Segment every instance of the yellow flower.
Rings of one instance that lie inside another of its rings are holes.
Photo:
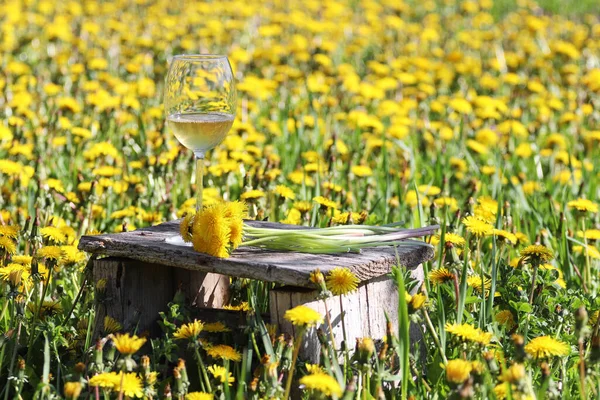
[[[484,277],[483,282],[482,284],[482,281],[481,276],[477,275],[475,275],[467,277],[467,282],[468,286],[472,287],[480,294],[484,292],[487,294],[489,291],[491,287],[491,279]]]
[[[506,243],[515,244],[516,244],[517,240],[517,239],[516,235],[512,233],[505,230],[495,229],[493,229],[493,234],[498,238],[505,241]]]
[[[187,214],[182,220],[180,224],[180,234],[184,242],[192,242],[193,237],[192,233],[192,229],[194,217],[196,215],[192,214]]]
[[[446,379],[450,382],[454,384],[460,384],[466,381],[469,377],[472,370],[472,363],[461,359],[456,359],[454,360],[449,360],[445,368],[446,374]]]
[[[459,247],[463,247],[466,243],[465,239],[461,236],[450,232],[446,232],[444,235],[444,240],[446,245],[452,244],[453,245]],[[441,235],[435,235],[432,240],[432,244],[437,245],[441,239]]]
[[[16,239],[20,230],[21,229],[17,226],[13,225],[0,225],[0,236],[4,236],[12,239]]]
[[[114,372],[104,372],[94,376],[90,379],[88,383],[91,387],[109,388],[111,389],[115,387],[116,381],[120,377]]]
[[[318,196],[314,198],[313,197],[313,201],[321,206],[321,208],[325,209],[329,208],[333,209],[337,209],[338,208],[338,204],[337,203],[322,196]]]
[[[122,392],[127,397],[135,397],[140,398],[144,397],[142,380],[138,377],[136,373],[125,373],[121,372],[121,374],[117,376],[115,381],[114,390],[118,392]]]
[[[326,396],[330,396],[341,397],[343,392],[341,388],[336,379],[324,373],[312,373],[314,374],[307,375],[301,378],[299,382],[302,387],[307,390],[312,391],[316,391]]]
[[[305,201],[299,201],[294,203],[293,207],[301,213],[305,213],[309,212],[312,208],[313,206],[311,202]]]
[[[350,293],[357,290],[357,286],[360,281],[351,271],[347,268],[336,267],[327,274],[326,280],[326,284],[328,289],[335,295],[342,295]]]
[[[444,283],[448,281],[454,280],[455,276],[455,275],[445,268],[441,268],[434,270],[429,273],[429,280],[434,284],[439,284]]]
[[[82,389],[82,386],[80,382],[65,382],[63,390],[64,394],[67,399],[77,399],[81,393]]]
[[[513,313],[508,310],[503,310],[496,313],[495,317],[496,323],[497,321],[500,325],[504,325],[507,329],[512,329],[515,325]]]
[[[222,383],[227,383],[228,385],[229,386],[233,386],[232,385],[235,380],[231,373],[228,373],[227,369],[221,366],[217,365],[212,365],[207,368],[209,372],[213,375],[213,377],[217,379]]]
[[[467,228],[467,231],[479,237],[487,235],[492,234],[494,229],[492,225],[477,218],[472,216],[464,217],[462,221]]]
[[[242,243],[243,237],[243,219],[248,217],[247,213],[248,211],[246,203],[238,201],[234,201],[232,202],[227,202],[225,208],[225,216],[229,219],[229,223],[231,247],[232,250],[238,247]]]
[[[176,339],[196,339],[201,332],[203,331],[204,325],[201,321],[195,320],[192,323],[185,324],[178,328],[176,332],[172,335]]]
[[[221,359],[226,360],[234,361],[236,362],[242,360],[242,355],[232,347],[227,345],[215,345],[207,349],[207,354],[212,357]]]
[[[549,336],[542,336],[532,339],[525,347],[525,351],[535,359],[540,359],[549,358],[555,356],[565,356],[570,353],[570,349],[568,345]]]
[[[584,212],[597,213],[599,209],[598,205],[595,203],[587,199],[583,199],[581,198],[576,200],[570,201],[567,204],[568,207],[573,208],[580,212]]]
[[[121,354],[126,355],[130,355],[135,353],[143,346],[147,339],[145,338],[140,338],[136,335],[132,336],[128,333],[124,334],[117,334],[112,336],[112,340],[114,345]]]
[[[57,246],[44,246],[38,250],[36,254],[38,258],[43,258],[51,260],[58,260],[61,258],[62,254],[62,250]]]
[[[310,327],[319,324],[323,322],[323,316],[316,311],[306,306],[300,305],[286,311],[284,315],[284,318],[289,321],[296,326],[301,326]]]
[[[262,190],[256,189],[255,190],[251,190],[244,193],[240,196],[241,199],[246,200],[251,200],[258,199],[265,196],[265,194]]]
[[[549,261],[553,259],[553,254],[549,249],[542,245],[536,245],[530,245],[528,246],[520,252],[521,259],[531,263],[538,262],[545,262]]]
[[[363,165],[354,165],[356,166],[352,166],[351,171],[355,176],[360,177],[368,177],[373,175],[373,172],[371,168],[367,166]]]
[[[16,253],[16,244],[10,237],[6,236],[0,236],[0,249],[4,249],[5,253],[12,254]]]
[[[501,381],[509,383],[516,383],[523,379],[526,375],[525,368],[523,364],[515,363],[505,370],[500,377]]]
[[[224,258],[229,257],[230,239],[231,233],[225,207],[221,204],[214,204],[203,208],[195,217],[193,224],[193,246],[195,250],[204,253],[217,257]]]
[[[578,237],[582,237],[589,241],[595,241],[600,240],[600,229],[589,229],[584,232],[580,231],[578,233]],[[13,256],[13,260],[14,262],[14,258]]]
[[[410,297],[411,298],[410,303],[411,309],[415,311],[421,308],[425,303],[427,299],[425,295],[418,293]]]
[[[203,331],[212,333],[225,332],[230,332],[231,330],[221,322],[217,321],[218,322],[208,323],[204,323]]]
[[[295,199],[295,195],[292,189],[284,185],[277,185],[273,191],[273,193],[274,193],[284,198],[293,200]]]
[[[185,395],[185,400],[213,400],[215,395],[207,393],[203,392],[192,392]]]
[[[480,329],[472,326],[468,324],[464,324],[460,325],[447,323],[445,327],[446,331],[447,332],[459,337],[461,340],[466,341],[477,343],[484,345],[489,344],[492,338],[492,333],[484,332]]]
[[[103,326],[105,334],[112,334],[117,332],[121,330],[122,326],[118,321],[108,315],[104,317]]]

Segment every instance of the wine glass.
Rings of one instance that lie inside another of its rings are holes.
[[[197,55],[177,55],[173,57],[166,79],[164,98],[167,126],[181,144],[194,152],[196,163],[196,212],[200,211],[202,207],[204,163],[204,159],[206,152],[221,143],[231,128],[235,117],[237,96],[235,88],[233,75],[229,61],[225,55],[199,54]]]

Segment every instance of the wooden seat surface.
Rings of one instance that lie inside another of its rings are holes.
[[[310,273],[318,268],[324,273],[336,267],[348,267],[362,282],[389,273],[393,265],[399,264],[408,268],[413,268],[433,257],[433,248],[424,246],[410,249],[403,247],[385,247],[366,249],[360,253],[316,254],[270,251],[254,247],[240,247],[233,252],[229,258],[223,259],[196,252],[193,248],[166,243],[165,239],[179,234],[179,221],[171,221],[162,224],[129,232],[81,237],[79,249],[96,255],[125,257],[150,263],[198,271],[260,280],[301,287],[315,288],[309,280]],[[282,229],[299,227],[287,225],[256,221],[246,221],[251,226],[277,227]]]

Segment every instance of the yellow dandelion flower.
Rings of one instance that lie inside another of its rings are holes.
[[[427,298],[426,296],[420,293],[414,294],[416,295],[411,296],[410,305],[412,311],[414,311],[418,310],[424,306],[426,302]]]
[[[16,244],[10,237],[6,236],[0,236],[0,249],[3,249],[6,253],[11,254],[17,253],[16,252]]]
[[[188,243],[192,241],[193,237],[192,233],[192,229],[194,217],[194,214],[187,214],[181,221],[179,229],[180,230],[180,234],[183,240]]]
[[[301,213],[305,213],[309,212],[312,208],[313,206],[311,202],[305,201],[299,201],[294,203],[293,207]]]
[[[455,275],[446,268],[440,268],[435,270],[434,270],[429,273],[429,280],[434,284],[441,284],[455,279]]]
[[[245,311],[250,311],[251,309],[248,303],[249,302],[241,302],[240,304],[236,305],[227,305],[223,306],[223,310],[224,309],[232,311],[242,311],[247,312]]]
[[[81,382],[66,382],[64,385],[63,390],[64,396],[68,399],[77,399],[80,395],[82,390],[82,386]]]
[[[300,305],[286,311],[284,315],[284,318],[289,321],[296,326],[304,326],[309,327],[314,326],[323,322],[323,316],[316,311],[306,306]]]
[[[214,395],[209,393],[201,392],[192,392],[185,395],[185,400],[212,400],[214,399]]]
[[[141,378],[135,373],[127,373],[125,374],[121,372],[121,374],[117,376],[114,387],[115,392],[122,392],[127,397],[131,397],[142,398],[144,395],[143,388],[143,384]]]
[[[313,270],[310,274],[309,280],[313,283],[318,286],[325,282],[325,278],[320,269]]]
[[[495,235],[498,239],[502,240],[507,243],[511,244],[515,244],[517,243],[517,239],[516,235],[512,233],[505,230],[495,229],[493,229],[493,235]]]
[[[523,379],[526,375],[526,371],[523,364],[515,363],[505,370],[500,376],[500,380],[507,383],[516,383]]]
[[[232,347],[227,345],[221,345],[216,345],[212,346],[207,350],[207,354],[212,357],[225,360],[235,361],[236,362],[242,360],[242,355]]]
[[[30,266],[33,259],[33,257],[26,255],[14,255],[16,256],[12,256],[11,261],[14,263],[20,264],[26,266]]]
[[[580,231],[578,232],[578,236],[584,238],[589,241],[596,241],[600,240],[600,229],[589,229],[585,231],[586,232]]]
[[[243,200],[255,200],[261,198],[265,196],[265,194],[262,190],[256,189],[245,192],[239,197]]]
[[[503,383],[496,385],[493,390],[494,393],[497,399],[501,400],[506,399],[509,388],[509,384],[507,383]]]
[[[60,248],[62,252],[61,261],[67,264],[76,264],[81,262],[86,259],[86,255],[83,251],[78,250],[76,246],[66,245],[68,246],[61,246]]]
[[[193,322],[186,324],[181,325],[172,336],[176,339],[196,339],[201,332],[203,331],[204,325],[201,321],[195,320]]]
[[[543,359],[555,356],[567,356],[570,352],[570,348],[568,344],[557,340],[549,336],[542,336],[532,339],[525,347],[525,351],[535,359]]]
[[[229,257],[230,237],[231,233],[229,225],[229,221],[225,214],[226,212],[224,205],[218,203],[203,208],[195,217],[193,223],[193,246],[195,250],[204,253],[217,257],[224,258]]]
[[[336,209],[339,207],[337,203],[322,196],[318,196],[314,198],[313,197],[313,201],[321,206],[322,209]]]
[[[147,339],[145,338],[140,338],[136,335],[132,336],[128,333],[124,334],[117,334],[112,336],[112,340],[114,345],[121,354],[126,355],[130,355],[135,353],[143,346]]]
[[[480,294],[484,292],[487,294],[489,291],[491,287],[491,279],[490,279],[486,277],[483,278],[483,284],[481,276],[475,275],[472,276],[467,277],[467,285],[474,288]]]
[[[43,237],[53,241],[53,242],[57,244],[61,244],[65,242],[66,240],[66,236],[62,231],[62,230],[56,227],[52,226],[48,226],[40,229],[40,232],[42,236]]]
[[[472,216],[464,217],[462,221],[467,228],[467,231],[479,237],[487,235],[492,234],[493,230],[494,229],[492,225],[477,218]]]
[[[553,259],[553,255],[551,251],[546,247],[542,245],[539,245],[530,245],[523,249],[520,253],[521,259],[530,263],[537,262],[545,262],[549,261]]]
[[[312,373],[314,374],[307,375],[301,378],[299,382],[302,388],[311,391],[316,391],[326,396],[330,396],[341,397],[343,391],[336,379],[324,373]]]
[[[457,247],[462,247],[465,245],[466,241],[463,237],[454,233],[448,232],[447,231],[444,235],[444,240],[446,245],[453,245]],[[432,239],[432,244],[436,245],[440,243],[441,237],[440,235],[435,235]]]
[[[230,372],[228,373],[227,369],[222,366],[216,365],[212,365],[207,368],[209,372],[213,375],[213,377],[220,381],[222,383],[227,383],[228,385],[229,386],[233,386],[232,385],[235,380],[235,379]]]
[[[515,325],[513,313],[508,310],[503,310],[496,313],[495,318],[496,322],[497,322],[501,325],[505,326],[508,329],[512,329]]]
[[[20,229],[18,226],[12,225],[0,225],[0,236],[4,236],[12,239],[16,239],[18,236]]]
[[[36,255],[40,258],[44,258],[50,260],[59,260],[62,256],[62,251],[60,247],[56,246],[44,246],[37,251]]]
[[[277,185],[273,191],[273,193],[282,197],[283,198],[293,200],[295,199],[295,194],[292,189],[284,185]]]
[[[600,259],[600,251],[598,250],[594,247],[589,245],[587,246],[575,245],[577,246],[573,246],[573,252],[580,254],[584,254],[592,259]]]
[[[113,334],[119,332],[122,328],[122,326],[118,321],[108,315],[104,317],[103,326],[103,327],[105,334]]]
[[[327,288],[335,295],[342,295],[350,293],[357,290],[357,286],[360,281],[351,271],[347,268],[336,267],[327,274],[326,281]]]
[[[89,379],[88,385],[92,387],[109,388],[111,389],[115,387],[116,381],[120,377],[114,372],[104,372],[99,374],[98,374]]]
[[[576,210],[583,213],[588,212],[593,213],[597,213],[599,209],[598,204],[586,199],[581,198],[576,200],[570,201],[567,204],[568,207]]]
[[[304,365],[306,369],[309,374],[324,373],[325,373],[324,369],[318,364],[312,364],[308,363]]]
[[[478,343],[484,345],[489,344],[492,338],[492,333],[485,332],[468,324],[462,324],[460,325],[447,323],[445,327],[446,332],[450,333],[460,338],[462,341]]]
[[[203,331],[211,333],[228,332],[232,330],[226,326],[222,322],[218,321],[217,322],[209,323],[205,323],[203,329]]]
[[[445,368],[446,375],[446,379],[451,383],[456,384],[460,384],[466,381],[469,377],[472,370],[472,363],[461,359],[456,359],[454,360],[449,360]]]

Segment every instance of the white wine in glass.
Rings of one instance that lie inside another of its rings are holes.
[[[237,97],[234,82],[233,74],[227,57],[222,55],[201,55],[176,55],[172,59],[166,79],[164,98],[167,126],[181,144],[194,152],[196,160],[196,210],[199,211],[202,207],[204,160],[206,152],[221,143],[231,128],[235,118]]]

